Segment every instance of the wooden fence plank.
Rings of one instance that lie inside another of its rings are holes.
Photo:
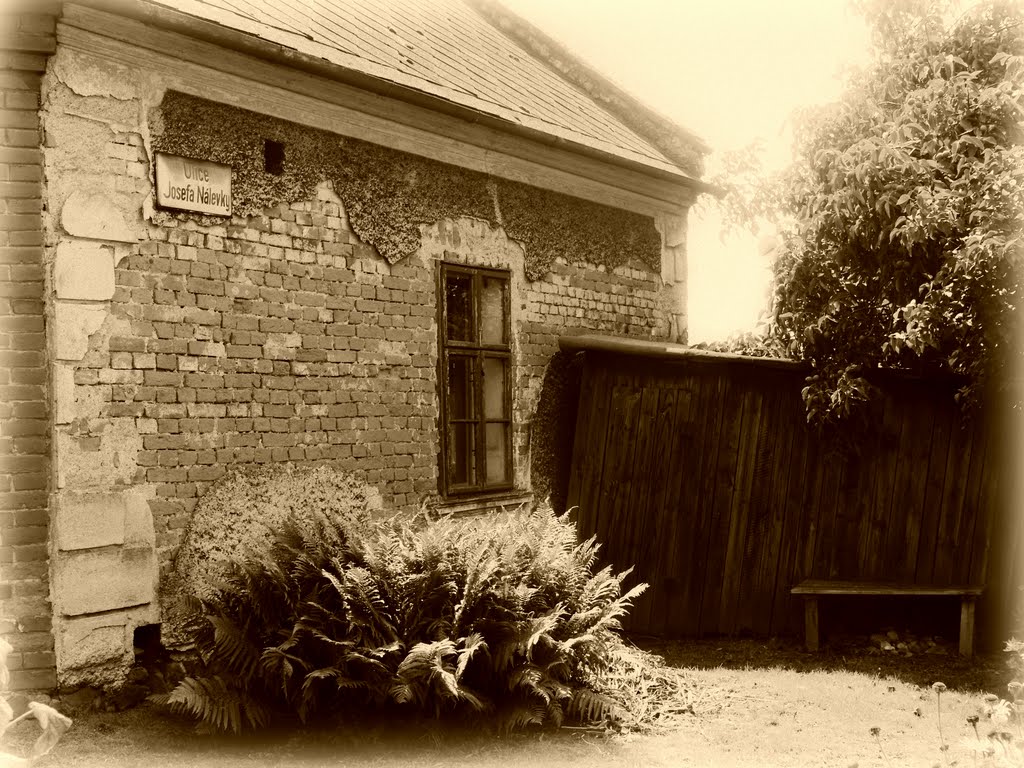
[[[937,584],[953,584],[955,561],[964,554],[960,540],[964,524],[962,518],[964,503],[972,458],[973,431],[958,418],[951,429],[950,445],[945,476],[943,498],[936,537],[936,548],[929,582]]]
[[[890,565],[895,579],[901,582],[911,582],[915,577],[917,557],[926,494],[931,435],[934,421],[931,400],[911,399],[911,393],[903,393],[902,403],[905,409],[905,422],[901,439],[899,466],[897,472],[892,515],[890,519],[890,535],[886,545],[885,558]]]
[[[799,631],[798,607],[790,594],[790,589],[806,577],[801,556],[802,543],[806,540],[814,540],[814,521],[810,520],[809,507],[820,481],[820,472],[810,472],[810,468],[817,465],[816,456],[812,453],[810,435],[803,423],[803,411],[801,402],[791,397],[787,401],[785,414],[789,423],[797,425],[790,429],[793,440],[791,452],[791,465],[787,484],[784,489],[784,522],[781,538],[782,545],[775,580],[775,587],[771,613],[771,622],[766,634],[773,636]]]
[[[691,377],[680,372],[676,388],[666,390],[665,401],[666,413],[661,451],[658,460],[664,462],[668,471],[663,474],[655,491],[653,501],[661,511],[657,519],[658,527],[650,533],[657,544],[655,568],[658,580],[652,596],[648,627],[650,634],[661,635],[665,630],[668,613],[676,607],[678,592],[668,565],[679,542],[684,524],[680,507],[684,472],[679,469],[688,465],[693,440],[685,431],[685,421],[693,395],[691,388],[698,383]]]
[[[819,533],[815,547],[815,553],[811,565],[810,578],[838,578],[838,561],[833,557],[834,545],[837,535],[839,510],[841,501],[841,491],[849,469],[850,459],[848,455],[822,446],[819,440],[818,445],[824,452],[821,487],[817,500],[817,508],[813,510],[819,521]]]
[[[662,393],[667,391],[649,379],[642,391],[638,427],[635,439],[635,453],[629,482],[630,494],[627,500],[627,513],[623,517],[623,527],[620,546],[620,562],[631,563],[635,570],[623,587],[628,588],[637,583],[649,584],[648,591],[639,597],[634,609],[627,618],[628,626],[635,631],[646,631],[645,625],[649,617],[653,591],[650,586],[658,586],[661,577],[656,568],[655,541],[651,540],[650,533],[654,527],[649,522],[648,504],[658,482],[664,482],[667,470],[663,456],[659,455],[662,446],[658,445],[659,423],[666,417],[661,408]]]
[[[957,577],[961,583],[982,584],[978,580],[981,572],[975,572],[975,563],[981,559],[981,553],[989,536],[989,516],[985,497],[986,481],[991,482],[992,476],[991,469],[997,460],[993,443],[994,435],[990,425],[985,424],[982,428],[971,464],[969,485],[965,501],[967,508],[966,513],[973,522],[971,534],[970,556],[961,558]]]
[[[582,446],[578,443],[574,446],[573,473],[580,477],[575,499],[570,499],[569,504],[577,507],[577,520],[585,538],[595,534],[598,526],[601,481],[611,422],[610,418],[613,391],[610,373],[607,367],[588,355],[583,377],[592,381],[591,396],[593,400],[592,406],[587,411],[586,436]]]
[[[901,438],[902,422],[899,406],[891,392],[886,392],[883,397],[883,414],[878,435],[878,447],[871,457],[873,490],[868,499],[870,505],[864,522],[865,532],[861,563],[857,571],[860,577],[868,579],[884,579],[891,565],[885,560],[886,544],[891,532],[891,524],[894,482],[900,461],[899,447]]]
[[[860,556],[860,548],[859,544],[863,511],[862,500],[870,481],[869,460],[863,452],[847,455],[841,464],[842,473],[836,496],[835,531],[830,550],[827,553],[832,578],[855,578]]]
[[[928,479],[926,485],[925,505],[922,511],[917,562],[915,570],[915,581],[919,583],[927,583],[932,575],[937,543],[937,537],[945,480],[945,475],[951,443],[951,430],[953,426],[953,414],[947,410],[937,409],[931,436],[931,448],[928,465]]]
[[[573,445],[573,458],[570,470],[566,501],[567,509],[578,507],[583,486],[583,475],[595,465],[593,454],[597,449],[598,440],[592,432],[599,399],[595,391],[597,386],[596,378],[604,375],[604,369],[595,365],[592,357],[585,354],[580,379],[580,387]],[[603,449],[603,435],[599,442]]]
[[[629,500],[629,476],[635,449],[635,436],[642,393],[633,383],[615,385],[613,391],[612,421],[602,476],[597,531],[599,541],[605,542],[606,558],[615,565],[617,571],[632,566],[630,561],[623,559],[621,529],[623,524],[622,517],[628,514]]]
[[[730,512],[736,488],[736,469],[738,461],[745,402],[732,381],[725,377],[722,404],[721,426],[716,451],[716,463],[713,472],[714,481],[713,508],[709,530],[704,588],[702,592],[700,615],[700,634],[721,632],[723,624],[721,610],[725,567],[731,522]]]
[[[773,454],[771,483],[768,498],[768,523],[762,548],[761,565],[757,581],[757,599],[754,605],[753,632],[762,636],[770,634],[774,621],[773,612],[775,608],[779,573],[784,564],[790,567],[792,559],[788,556],[793,534],[789,527],[799,521],[799,506],[791,504],[788,496],[790,475],[794,464],[800,462],[797,432],[785,420],[788,415],[784,406],[786,393],[781,382],[776,382],[777,396],[775,403],[775,450]]]
[[[831,465],[828,455],[823,449],[815,434],[807,433],[807,449],[820,459],[813,463],[808,477],[809,492],[804,500],[804,510],[806,538],[802,543],[800,556],[801,560],[800,578],[825,577],[827,569],[819,566],[818,551],[822,537],[827,534],[826,526],[830,527],[835,517],[822,514],[823,507],[822,498],[824,490],[826,472]]]
[[[749,521],[751,494],[759,454],[762,450],[766,431],[763,418],[765,394],[750,386],[749,382],[745,382],[743,397],[747,404],[744,408],[745,416],[741,438],[746,438],[741,447],[736,476],[736,489],[732,498],[731,514],[723,576],[722,594],[720,599],[721,623],[722,631],[730,634],[736,632],[743,568],[747,542],[746,535]]]
[[[715,489],[722,428],[725,412],[725,382],[721,376],[700,376],[697,380],[699,384],[698,396],[690,405],[690,415],[686,422],[692,425],[695,442],[691,446],[692,466],[697,469],[693,475],[685,471],[686,464],[680,464],[680,479],[681,507],[692,517],[695,530],[693,555],[688,563],[681,563],[677,571],[680,584],[676,621],[671,624],[674,631],[686,635],[697,635],[700,631],[700,611],[707,578],[708,557],[715,520]]]
[[[739,602],[736,623],[738,629],[766,633],[769,625],[780,531],[774,530],[775,512],[773,501],[773,483],[779,482],[777,475],[785,470],[783,463],[788,460],[788,437],[780,422],[781,389],[766,381],[763,386],[765,392],[763,421],[754,467],[750,497],[750,508],[743,561]]]

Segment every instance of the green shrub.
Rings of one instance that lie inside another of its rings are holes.
[[[307,722],[393,708],[415,716],[481,716],[504,730],[534,724],[605,721],[623,716],[606,680],[624,648],[618,635],[619,619],[646,584],[620,594],[623,577],[607,568],[594,572],[597,548],[593,539],[577,545],[575,526],[545,510],[468,521],[374,520],[359,512],[332,516],[308,511],[290,515],[274,542],[233,559],[228,575],[212,597],[196,601],[190,628],[206,666],[203,676],[185,679],[167,699],[172,707],[189,712],[216,729],[238,732],[292,716]]]

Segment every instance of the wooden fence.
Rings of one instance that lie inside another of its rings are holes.
[[[793,363],[693,353],[637,342],[617,343],[634,354],[600,351],[608,343],[578,338],[565,346],[585,351],[568,495],[583,536],[597,535],[605,560],[620,568],[636,566],[635,578],[652,585],[629,617],[628,630],[671,637],[748,632],[764,636],[798,632],[803,614],[788,590],[803,578],[872,579],[939,585],[983,584],[1003,612],[1011,599],[1016,552],[991,547],[994,531],[1019,541],[1019,516],[1002,514],[998,428],[965,420],[953,398],[954,385],[888,376],[858,451],[838,451],[807,428],[800,393],[805,371]],[[1000,572],[1000,584],[993,585],[993,571]]]

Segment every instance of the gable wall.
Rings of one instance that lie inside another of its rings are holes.
[[[153,208],[152,144],[161,96],[146,73],[63,48],[51,61],[44,90],[47,294],[55,481],[50,503],[55,523],[50,533],[58,678],[61,683],[117,684],[131,666],[133,629],[161,620],[160,595],[198,499],[234,465],[328,462],[377,487],[388,510],[411,511],[437,499],[438,426],[436,261],[442,259],[512,271],[516,488],[531,490],[531,434],[551,434],[533,423],[546,371],[560,334],[580,330],[667,339],[678,308],[659,271],[638,263],[610,267],[587,262],[571,251],[552,260],[542,277],[530,279],[523,247],[495,223],[453,214],[419,226],[419,249],[392,264],[353,232],[345,206],[327,180],[295,199],[272,201],[251,215],[220,219],[162,212]],[[679,265],[684,241],[677,225],[667,250]]]

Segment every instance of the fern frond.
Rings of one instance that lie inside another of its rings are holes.
[[[214,631],[214,649],[210,657],[212,661],[223,663],[226,669],[243,680],[250,679],[260,660],[261,650],[251,642],[249,635],[241,629],[228,617],[217,615],[207,615],[207,619]]]
[[[339,593],[344,601],[349,611],[348,618],[350,622],[367,630],[374,641],[380,645],[398,639],[392,618],[388,612],[388,605],[382,598],[371,573],[364,568],[350,567],[343,570],[341,580],[325,568],[322,573]]]
[[[475,606],[499,570],[499,562],[491,553],[491,547],[485,542],[476,547],[469,558],[462,599],[456,607],[453,618],[453,624],[456,631],[460,631],[465,614]]]
[[[547,712],[546,706],[527,702],[523,702],[514,705],[501,712],[499,716],[498,725],[499,731],[505,733],[524,728],[529,725],[542,725]]]
[[[457,680],[461,680],[471,660],[477,652],[487,652],[488,646],[482,635],[478,633],[474,633],[462,639],[461,642],[463,646],[458,652],[458,659],[455,674]]]
[[[608,602],[617,598],[621,591],[621,580],[614,575],[610,566],[606,566],[592,576],[585,584],[579,599],[578,611],[585,612],[597,607],[602,607]]]
[[[521,665],[509,674],[507,683],[508,691],[514,692],[520,689],[529,694],[537,694],[547,702],[550,697],[540,688],[539,684],[543,676],[542,670],[532,664],[527,663]]]
[[[458,697],[460,701],[467,703],[475,712],[486,712],[491,710],[492,706],[490,702],[464,686],[460,685]]]
[[[586,688],[578,688],[574,692],[566,710],[566,714],[582,723],[597,723],[606,721],[609,717],[617,713],[619,706],[609,697]]]
[[[545,721],[550,723],[556,728],[560,728],[564,720],[564,708],[559,700],[553,698],[548,703],[545,715]]]
[[[412,702],[415,697],[413,689],[411,685],[404,681],[400,681],[393,684],[389,690],[389,697],[399,704],[404,704]]]
[[[219,731],[226,732],[240,733],[243,726],[243,709],[251,726],[256,727],[263,723],[260,706],[242,691],[226,682],[218,676],[206,678],[197,678],[187,677],[168,695],[167,704],[173,711],[186,713]],[[243,699],[247,700],[243,707]]]
[[[535,646],[543,640],[552,641],[551,633],[555,631],[562,620],[564,609],[562,605],[557,605],[549,614],[535,618],[531,623],[528,634],[521,648],[527,658],[532,658]]]
[[[303,670],[308,669],[308,663],[299,656],[288,653],[288,642],[278,646],[265,648],[261,654],[260,665],[260,670],[264,679],[279,686],[282,693],[287,699],[289,695],[289,688],[297,666]]]

